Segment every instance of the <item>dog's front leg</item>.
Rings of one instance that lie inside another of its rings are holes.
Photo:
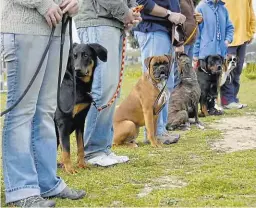
[[[143,109],[144,113],[145,127],[146,125],[147,132],[147,136],[150,142],[153,147],[159,147],[160,145],[156,139],[155,136],[154,118],[153,113],[153,109],[151,108],[152,109],[146,108],[148,109]]]
[[[84,148],[83,135],[83,131],[80,129],[76,129],[76,133],[77,149],[77,164],[79,168],[88,168],[88,166],[85,162],[84,153]]]
[[[194,105],[193,109],[194,113],[195,119],[195,124],[196,124],[198,128],[203,129],[204,129],[204,125],[199,121],[198,112],[198,104],[197,103],[195,104]]]

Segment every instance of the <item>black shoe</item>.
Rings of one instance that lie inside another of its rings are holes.
[[[57,195],[53,196],[57,198],[67,199],[76,200],[84,198],[84,197],[86,194],[86,192],[82,190],[75,190],[71,189],[68,187],[67,186],[64,190]]]
[[[45,199],[40,196],[31,196],[33,197],[30,197],[17,201],[7,204],[10,206],[21,207],[55,207],[55,201]]]
[[[224,112],[220,110],[218,110],[215,108],[211,108],[211,110],[210,108],[208,112],[209,114],[210,115],[219,116],[224,114]]]
[[[180,135],[178,134],[171,134],[166,132],[161,135],[157,136],[157,140],[158,140],[162,143],[166,145],[168,145],[172,144],[177,143],[180,138]]]

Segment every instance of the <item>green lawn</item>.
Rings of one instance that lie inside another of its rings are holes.
[[[113,149],[118,155],[126,155],[130,157],[130,163],[107,168],[91,167],[91,170],[80,170],[78,174],[74,175],[67,175],[62,169],[57,172],[70,186],[79,189],[85,189],[88,194],[84,199],[79,201],[61,200],[57,200],[57,206],[78,207],[94,206],[115,207],[166,206],[186,207],[199,206],[243,206],[256,207],[256,150],[251,150],[228,153],[220,151],[212,151],[209,145],[212,141],[222,139],[220,130],[207,128],[203,131],[194,128],[190,131],[182,134],[182,137],[178,143],[174,145],[156,149],[140,143],[140,147],[136,149],[120,148]],[[255,112],[256,108],[256,81],[249,80],[243,77],[240,95],[241,101],[249,105],[248,109],[230,111],[222,117],[240,116],[248,112]],[[130,67],[126,70],[125,77],[121,94],[121,100],[125,98],[140,75],[139,66]],[[72,150],[72,156],[75,162],[76,156],[75,138],[72,138],[73,147]],[[211,117],[202,120],[206,125],[220,118]],[[4,205],[4,193],[2,188],[2,205]],[[142,134],[140,134],[138,141],[142,142]],[[1,100],[5,100],[4,95]]]

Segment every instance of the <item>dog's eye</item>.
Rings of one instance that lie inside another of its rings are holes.
[[[86,54],[84,54],[84,57],[87,58],[89,56]]]
[[[74,54],[74,59],[77,59],[77,54]]]
[[[238,60],[235,58],[233,58],[233,61],[236,62]]]

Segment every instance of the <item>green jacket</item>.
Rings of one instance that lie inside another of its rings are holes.
[[[129,8],[134,7],[137,5],[136,0],[80,0],[80,6],[78,15],[74,17],[77,29],[78,28],[94,26],[108,26],[117,27],[121,29],[123,29],[123,21],[129,10]]]

